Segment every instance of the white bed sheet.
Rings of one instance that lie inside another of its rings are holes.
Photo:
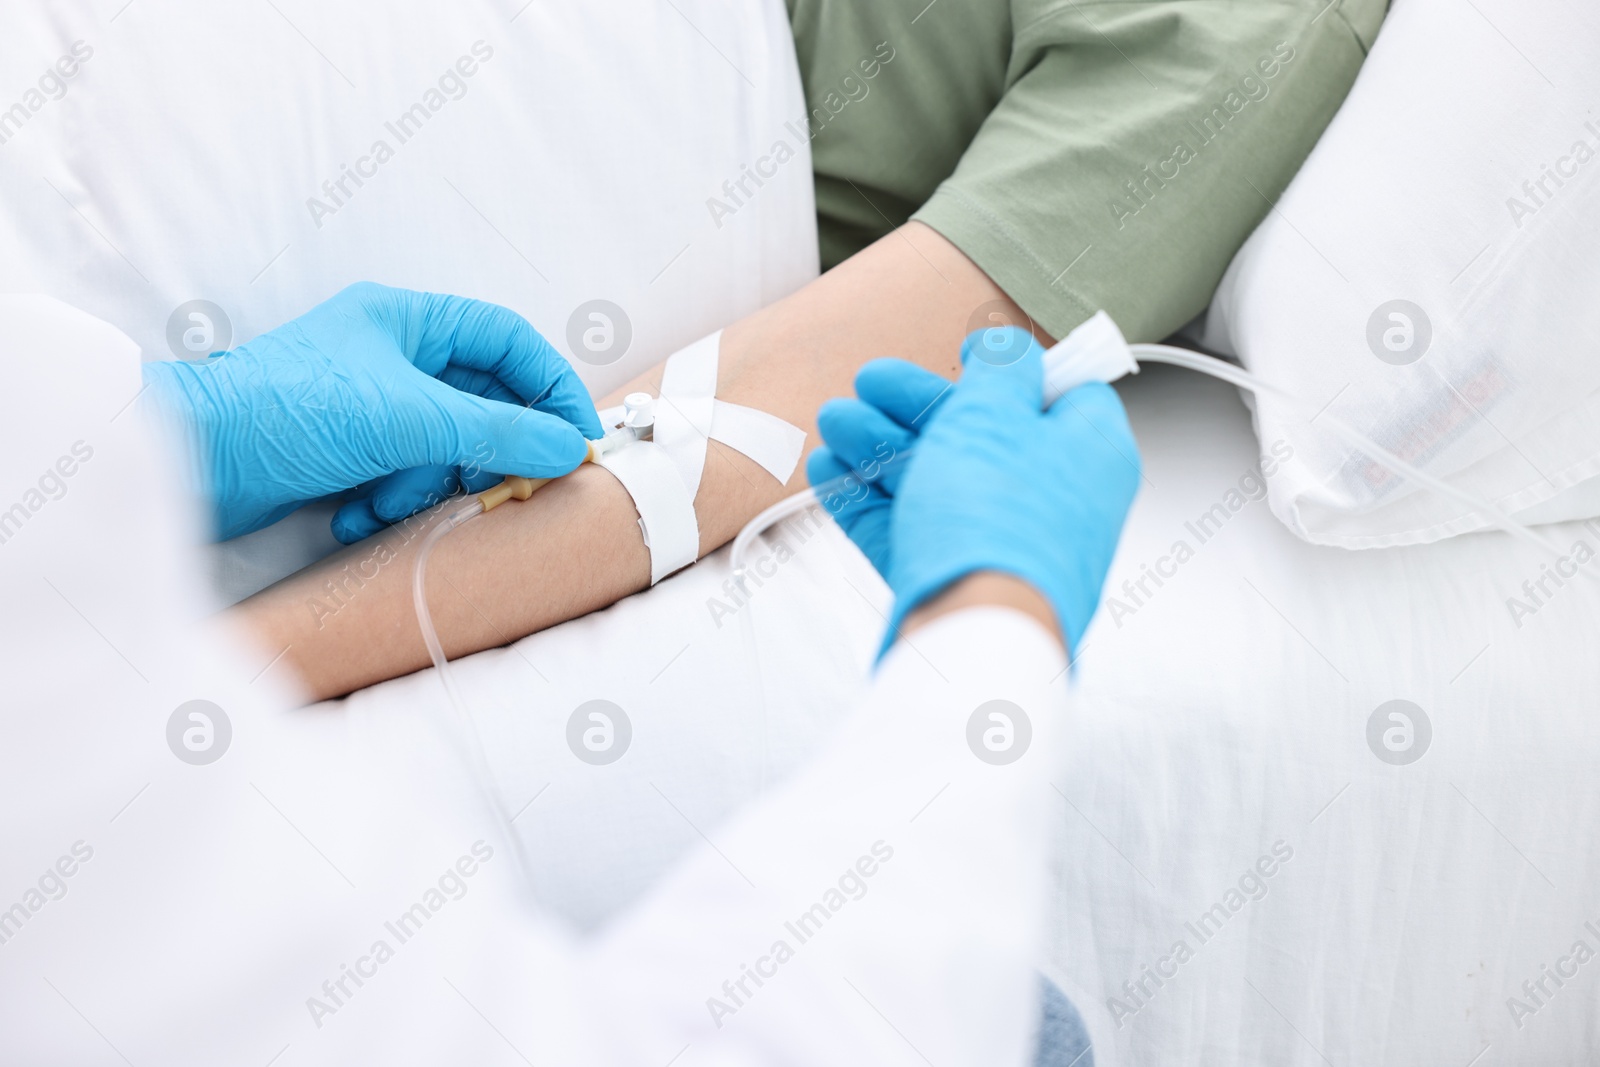
[[[1196,554],[1118,629],[1103,612],[1082,656],[1080,718],[1063,791],[1060,928],[1049,955],[1092,1022],[1104,1062],[1461,1064],[1591,1062],[1600,1046],[1593,1019],[1594,976],[1584,971],[1518,1028],[1506,1003],[1581,938],[1600,949],[1584,922],[1594,918],[1600,800],[1591,784],[1600,738],[1595,719],[1600,677],[1592,651],[1600,629],[1600,574],[1571,581],[1518,626],[1506,603],[1546,562],[1501,534],[1477,534],[1426,547],[1355,552],[1300,543],[1259,501],[1245,506],[1202,546],[1186,527],[1249,472],[1256,458],[1244,411],[1232,391],[1172,373],[1148,373],[1128,392],[1149,475],[1113,572],[1110,592],[1186,537]],[[1431,744],[1416,763],[1384,764],[1367,745],[1367,720],[1381,704],[1398,698],[1419,704],[1432,724]],[[1294,851],[1257,903],[1244,904],[1204,945],[1186,929],[1279,840]],[[1194,956],[1119,1029],[1106,1002],[1186,938]],[[1550,528],[1557,541],[1597,543],[1595,531],[1568,524]]]
[[[1070,767],[1059,781],[1061,866],[1057,932],[1042,957],[1088,1018],[1100,1062],[1453,1064],[1507,1062],[1580,1062],[1600,1048],[1589,1006],[1600,964],[1585,966],[1535,1012],[1514,1021],[1506,1001],[1570,949],[1600,917],[1595,885],[1600,799],[1588,785],[1600,747],[1594,643],[1600,632],[1600,585],[1570,582],[1517,627],[1505,603],[1545,562],[1498,535],[1473,535],[1426,547],[1356,553],[1299,542],[1257,501],[1245,503],[1203,545],[1186,525],[1241,484],[1257,460],[1247,414],[1232,389],[1159,367],[1124,385],[1147,470],[1107,596],[1185,539],[1195,552],[1155,594],[1115,621],[1103,608],[1081,651]],[[726,551],[617,606],[459,663],[459,675],[545,902],[587,927],[618,909],[742,803],[802,761],[836,720],[876,645],[887,591],[848,542],[826,524],[794,550],[740,612],[718,619],[710,598],[728,605]],[[621,705],[635,729],[629,752],[607,767],[580,763],[565,745],[566,719],[581,702],[601,697]],[[1366,744],[1366,721],[1379,704],[1399,697],[1423,707],[1434,731],[1426,755],[1408,766],[1382,763]],[[397,728],[443,698],[431,671],[355,693],[341,708],[365,729]],[[1186,928],[1278,844],[1294,854],[1203,943]],[[1110,1006],[1183,938],[1193,955],[1128,1017]],[[1576,525],[1552,528],[1566,541],[1598,539]]]

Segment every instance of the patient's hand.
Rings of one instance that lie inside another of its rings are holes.
[[[717,398],[763,410],[808,430],[808,447],[816,446],[815,415],[825,399],[852,394],[855,371],[874,356],[899,355],[949,378],[959,373],[958,349],[980,309],[1020,323],[1028,320],[991,280],[947,240],[921,223],[910,223],[782,301],[728,327],[722,335]],[[614,602],[649,585],[650,563],[630,496],[607,471],[587,465],[522,502],[498,508],[441,541],[429,561],[429,604],[447,654],[452,658],[499,645]],[[326,699],[430,664],[411,606],[410,584],[416,548],[429,516],[419,516],[342,551],[256,595],[230,613],[298,674],[313,696]],[[782,486],[752,460],[712,440],[696,501],[702,556],[725,543],[759,510],[806,484],[803,469]],[[608,400],[641,388],[657,392],[659,367]]]

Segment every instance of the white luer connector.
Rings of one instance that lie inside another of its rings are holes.
[[[599,460],[635,443],[653,439],[656,398],[645,392],[636,392],[625,395],[622,419],[600,439],[590,443],[591,460]]]
[[[1043,360],[1044,390],[1044,405],[1048,408],[1073,388],[1091,381],[1110,383],[1128,374],[1137,374],[1139,369],[1128,344],[1116,324],[1105,311],[1101,310],[1080,325],[1045,353]]]
[[[642,439],[650,437],[654,426],[656,398],[645,392],[633,392],[624,397],[624,416],[622,425],[625,429],[634,431],[636,436]]]

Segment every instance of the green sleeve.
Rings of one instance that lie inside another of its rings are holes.
[[[1059,338],[1098,308],[1107,309],[1132,340],[1161,339],[1203,309],[1233,254],[1283,190],[1344,98],[1382,19],[1386,0],[937,0],[853,5],[834,0],[790,0],[812,116],[812,142],[825,266],[913,216],[950,238],[1047,331]],[[875,36],[894,51],[863,94],[833,113],[850,51],[872,46]]]
[[[808,112],[798,125],[811,140],[822,267],[827,270],[908,220],[952,171],[1003,93],[1012,37],[1008,0],[940,0],[931,8],[922,0],[788,0]]]

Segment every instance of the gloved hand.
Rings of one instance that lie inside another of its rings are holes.
[[[483,302],[358,282],[300,317],[237,348],[201,362],[146,363],[143,373],[159,417],[176,426],[188,441],[200,485],[214,503],[217,537],[227,539],[261,528],[311,500],[364,485],[367,491],[334,516],[334,534],[347,544],[443,499],[463,480],[470,492],[497,480],[489,471],[532,477],[555,477],[573,470],[586,455],[585,437],[597,438],[602,432],[593,404],[568,362],[513,311]]]
[[[1029,582],[1050,601],[1070,649],[1075,649],[1093,612],[1140,476],[1138,451],[1120,401],[1111,387],[1095,382],[1072,390],[1048,412],[1042,412],[1042,348],[1021,330],[1005,359],[996,360],[985,329],[968,337],[962,348],[963,375],[955,385],[902,360],[876,360],[862,368],[856,380],[859,399],[830,401],[818,415],[825,446],[808,459],[808,476],[814,485],[854,473],[851,486],[825,497],[824,504],[888,582],[896,598],[886,647],[907,614],[961,577],[979,571],[1003,571]]]

